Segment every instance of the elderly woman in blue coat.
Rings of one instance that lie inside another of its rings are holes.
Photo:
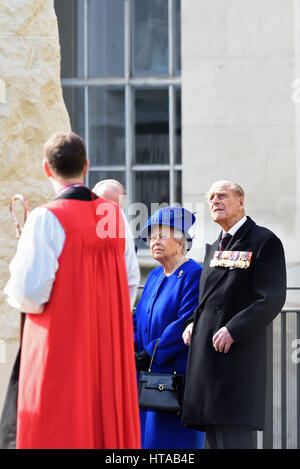
[[[194,215],[186,209],[178,207],[167,207],[159,210],[150,218],[141,232],[141,237],[149,244],[152,257],[161,264],[150,272],[134,316],[136,356],[137,371],[148,369],[156,342],[160,339],[155,355],[152,370],[162,372],[172,372],[175,365],[176,372],[185,375],[188,355],[188,347],[182,342],[182,334],[186,320],[190,317],[198,304],[199,284],[202,267],[193,260],[186,257],[186,253],[190,249],[192,241],[188,231],[195,221]],[[179,415],[165,412],[147,411],[140,411],[141,419],[142,447],[154,449],[191,449],[204,448],[204,436],[202,432],[184,427],[181,423]]]

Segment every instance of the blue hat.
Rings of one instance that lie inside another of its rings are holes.
[[[146,242],[150,232],[152,226],[163,225],[168,226],[181,231],[186,235],[187,240],[188,244],[187,249],[190,250],[192,245],[192,239],[188,232],[191,227],[194,223],[196,219],[193,213],[181,207],[166,207],[156,211],[150,218],[149,216],[147,223],[141,231],[140,235],[142,239]]]

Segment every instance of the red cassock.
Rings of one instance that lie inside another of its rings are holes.
[[[56,448],[69,449],[86,448],[115,449],[140,449],[140,434],[132,322],[127,277],[124,256],[125,243],[123,221],[116,204],[109,204],[113,209],[103,210],[107,205],[101,198],[91,201],[57,199],[46,205],[60,221],[66,236],[50,298],[42,314],[27,314],[23,336],[19,383],[17,432],[17,448]],[[106,230],[108,237],[100,239]]]

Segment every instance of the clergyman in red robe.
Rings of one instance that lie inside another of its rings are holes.
[[[84,143],[75,133],[54,135],[46,144],[43,166],[58,195],[53,201],[32,211],[27,219],[18,246],[17,252],[10,266],[11,276],[5,290],[11,305],[20,307],[27,312],[22,340],[17,413],[17,448],[116,449],[140,449],[140,431],[134,355],[133,330],[129,293],[124,254],[125,245],[124,228],[124,219],[117,205],[96,196],[83,183],[88,166]]]

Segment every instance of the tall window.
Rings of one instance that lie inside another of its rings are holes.
[[[61,69],[63,91],[73,130],[85,139],[90,162],[87,183],[91,189],[100,179],[112,178],[117,179],[126,187],[128,206],[134,202],[146,204],[150,216],[151,203],[181,203],[181,119],[180,0],[55,0],[55,6],[59,27],[62,60]]]

